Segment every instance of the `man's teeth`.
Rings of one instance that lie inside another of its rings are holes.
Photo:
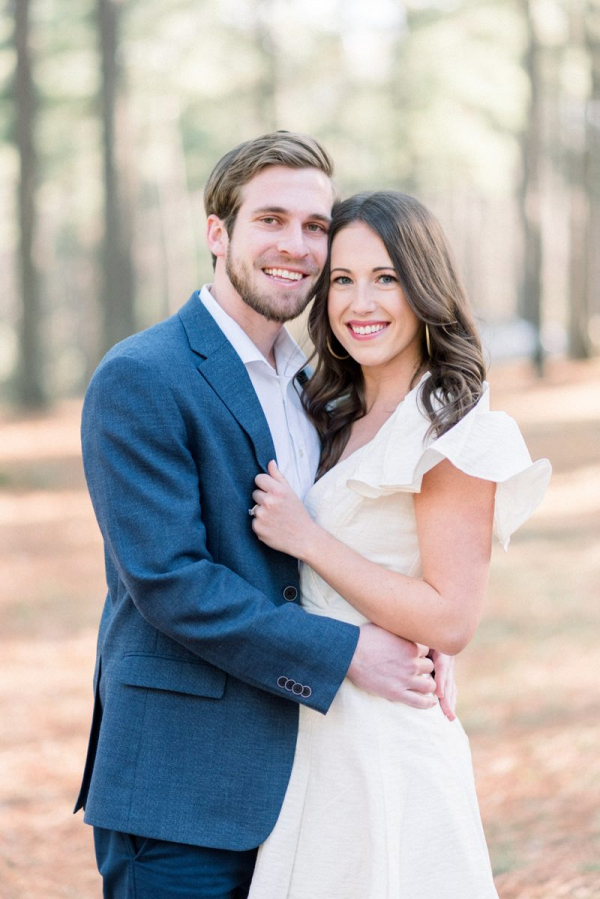
[[[273,276],[285,278],[296,281],[301,280],[303,277],[302,273],[290,271],[283,269],[270,268],[264,270],[266,274]]]
[[[385,325],[383,324],[375,324],[373,325],[361,326],[357,326],[351,325],[350,327],[353,332],[360,335],[364,335],[373,333],[378,332],[384,329]]]

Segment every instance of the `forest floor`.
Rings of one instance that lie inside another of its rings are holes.
[[[508,410],[521,424],[534,458],[549,456],[555,469],[550,491],[539,510],[514,538],[508,553],[495,548],[488,600],[478,635],[458,661],[459,713],[470,736],[483,817],[500,899],[598,899],[600,895],[600,546],[600,362],[587,363],[552,362],[544,379],[538,381],[524,364],[500,367],[492,373],[493,407]],[[97,625],[104,592],[101,544],[85,488],[79,456],[79,402],[69,402],[42,416],[0,415],[0,672],[0,898],[5,899],[92,899],[101,895],[89,828],[71,814],[84,759],[91,709],[91,686]]]

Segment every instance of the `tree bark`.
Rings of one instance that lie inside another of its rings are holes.
[[[27,408],[36,408],[44,406],[47,400],[42,371],[41,303],[40,280],[34,257],[34,249],[36,230],[36,205],[35,200],[38,171],[38,161],[35,143],[35,132],[37,101],[33,79],[30,46],[30,0],[14,0],[15,24],[14,37],[17,59],[14,85],[16,140],[20,163],[20,171],[17,192],[17,199],[19,223],[19,268],[21,299],[21,315],[19,331],[20,352],[16,386],[19,404]]]
[[[588,0],[585,18],[585,37],[590,60],[591,72],[591,92],[586,119],[588,159],[587,174],[587,192],[589,197],[590,207],[588,238],[590,248],[588,270],[589,315],[600,318],[600,0]]]
[[[573,126],[571,130],[569,176],[571,205],[570,216],[570,280],[568,344],[570,358],[585,359],[591,356],[591,346],[589,336],[589,311],[590,259],[591,254],[590,237],[590,154],[589,129],[587,123],[587,108],[586,97],[573,100]],[[577,2],[570,7],[571,27],[571,44],[582,49],[585,42],[585,2]]]
[[[542,136],[543,126],[542,97],[541,49],[536,33],[531,0],[520,0],[527,30],[527,45],[524,63],[529,80],[530,94],[527,122],[522,141],[522,177],[520,203],[524,242],[524,256],[520,303],[520,312],[525,319],[533,325],[535,338],[532,360],[539,374],[543,374],[544,356],[541,338],[542,298],[542,235],[541,212]]]
[[[132,254],[132,220],[131,205],[126,191],[123,159],[126,154],[122,132],[122,73],[118,55],[119,47],[121,0],[97,0],[102,70],[102,99],[104,186],[105,207],[104,212],[102,315],[103,320],[102,339],[104,351],[136,330],[134,303],[135,284]]]
[[[255,37],[261,60],[262,73],[255,90],[256,113],[259,127],[266,132],[274,131],[278,125],[277,98],[279,77],[276,42],[272,32],[272,24],[274,7],[273,0],[255,0]]]

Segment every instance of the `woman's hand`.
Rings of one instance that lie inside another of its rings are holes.
[[[271,548],[302,559],[319,526],[314,523],[303,504],[279,470],[275,462],[271,461],[268,466],[268,474],[259,474],[255,479],[257,489],[251,494],[255,504],[253,512],[252,526],[257,537]]]

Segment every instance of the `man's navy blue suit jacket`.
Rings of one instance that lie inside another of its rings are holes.
[[[82,425],[83,458],[88,485],[104,540],[108,592],[100,626],[95,681],[96,701],[86,768],[76,809],[85,807],[85,821],[99,827],[203,846],[246,850],[261,843],[275,825],[290,774],[297,731],[298,702],[325,714],[348,668],[358,637],[357,627],[304,612],[299,605],[297,560],[267,548],[254,535],[248,513],[256,474],[274,457],[274,447],[262,409],[241,360],[195,293],[177,315],[113,347],[97,369],[86,395]]]

